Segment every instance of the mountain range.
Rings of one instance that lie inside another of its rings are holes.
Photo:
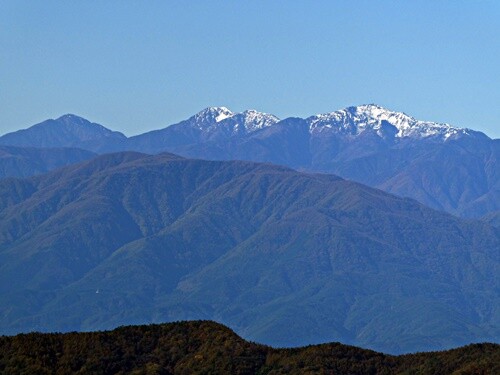
[[[460,218],[427,207],[411,199],[398,197],[333,175],[296,171],[284,166],[241,161],[209,161],[189,159],[171,154],[147,155],[132,151],[104,155],[35,177],[0,179],[0,333],[9,334],[34,330],[57,331],[108,329],[124,324],[152,323],[185,319],[213,319],[228,325],[246,338],[278,346],[292,346],[337,341],[391,353],[443,349],[480,341],[497,341],[500,336],[499,269],[500,229],[481,221]],[[288,128],[304,120],[292,120],[288,125],[276,123],[254,133]]]
[[[208,108],[179,123],[164,128],[128,138],[123,135],[73,115],[67,115],[0,137],[0,144],[21,147],[76,147],[99,153],[122,151],[134,151],[153,154],[169,152],[188,157],[215,160],[243,160],[274,163],[305,171],[331,173],[404,197],[410,197],[430,207],[464,217],[491,220],[500,214],[500,183],[499,172],[500,140],[492,139],[480,132],[439,123],[417,120],[401,112],[396,112],[371,104],[358,106],[305,118],[288,118],[281,120],[273,115],[250,110],[235,114],[225,107]]]

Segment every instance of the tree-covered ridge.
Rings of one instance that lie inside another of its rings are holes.
[[[400,356],[392,356],[338,343],[334,343],[290,349],[277,349],[243,340],[228,328],[212,321],[188,321],[165,324],[121,327],[112,331],[79,333],[53,334],[34,333],[0,337],[0,373],[5,374],[219,374],[496,374],[500,373],[500,344],[475,344],[456,349],[440,352],[419,353]]]
[[[216,320],[233,328],[246,339],[284,348],[335,341],[393,354],[447,349],[473,342],[496,342],[500,334],[498,319],[498,275],[500,230],[479,221],[467,221],[429,209],[414,201],[400,198],[330,175],[302,173],[283,167],[249,162],[188,160],[169,154],[150,156],[137,153],[116,153],[35,177],[0,180],[0,334],[40,331],[59,332],[105,330],[124,325],[205,319]]]

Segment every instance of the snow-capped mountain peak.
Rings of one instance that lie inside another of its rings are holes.
[[[279,121],[279,118],[271,114],[255,111],[257,110],[245,110],[244,112],[237,114],[237,116],[244,127],[247,132],[251,132],[273,125]]]
[[[84,123],[88,123],[90,122],[82,117],[72,114],[68,113],[68,114],[63,115],[56,119],[56,121],[65,122],[71,122],[71,123],[76,125]]]
[[[247,133],[255,131],[274,124],[280,120],[277,117],[273,115],[256,111],[257,110],[246,110],[240,113],[234,113],[225,107],[210,107],[201,111],[191,118],[196,127],[197,127],[205,132],[212,133],[218,130],[223,129],[232,133]]]
[[[196,123],[198,123],[201,129],[205,125],[210,125],[221,121],[225,119],[234,115],[235,114],[225,107],[209,107],[199,112],[195,115],[193,117]]]
[[[418,139],[430,137],[438,137],[444,139],[462,134],[469,134],[469,130],[455,127],[448,124],[424,121],[420,121],[402,112],[395,112],[374,104],[368,104],[366,105],[354,106],[333,112],[312,116],[307,119],[309,123],[311,133],[321,133],[325,132],[343,134],[350,136],[356,136],[368,130],[374,131],[381,136],[385,136],[389,133],[398,138],[408,137]]]

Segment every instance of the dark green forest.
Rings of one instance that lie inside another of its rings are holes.
[[[453,350],[393,356],[338,343],[333,343],[289,349],[277,349],[243,340],[227,327],[211,321],[189,321],[157,325],[129,326],[118,328],[112,331],[77,333],[33,333],[0,337],[0,373],[5,374],[306,374],[500,374],[500,344],[474,344]]]

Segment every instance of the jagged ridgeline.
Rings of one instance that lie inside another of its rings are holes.
[[[74,115],[66,115],[54,120],[47,120],[31,127],[1,136],[0,145],[41,148],[54,147],[79,148],[99,153],[122,151],[134,151],[152,154],[169,152],[188,157],[216,160],[244,160],[275,163],[297,169],[330,173],[402,196],[413,198],[430,207],[465,217],[479,217],[498,214],[500,210],[499,178],[500,140],[490,138],[481,132],[440,123],[418,120],[401,112],[392,111],[374,104],[357,106],[304,118],[290,118],[280,119],[273,115],[252,110],[235,113],[224,107],[208,108],[180,122],[161,129],[129,137]],[[8,158],[0,157],[0,177],[26,175],[53,168],[46,164],[57,157],[54,152],[46,153],[39,159],[18,151]],[[13,165],[22,165],[23,174],[19,174]]]
[[[393,356],[338,343],[333,343],[290,349],[276,349],[243,340],[225,326],[209,321],[192,321],[157,325],[121,327],[112,331],[79,333],[53,334],[30,333],[11,337],[0,337],[0,373],[5,374],[53,374],[108,374],[123,373],[148,374],[404,374],[500,374],[500,346],[493,344],[476,344],[448,351],[423,353],[400,356]]]

